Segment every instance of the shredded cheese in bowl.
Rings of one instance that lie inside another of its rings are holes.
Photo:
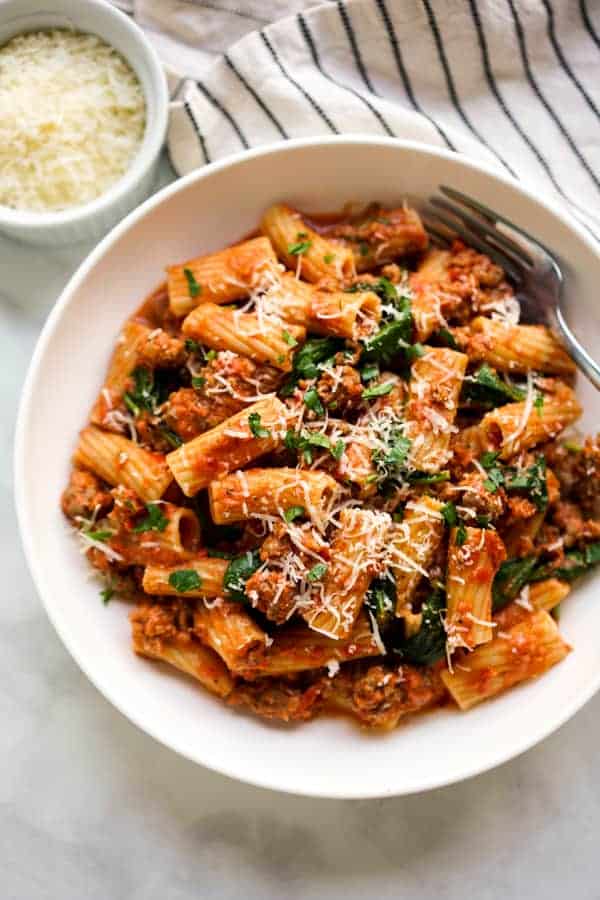
[[[102,194],[123,175],[132,162],[141,144],[145,129],[146,109],[142,87],[131,67],[115,49],[95,35],[60,29],[19,34],[0,48],[0,205],[17,210],[41,212],[58,211],[89,203]]]

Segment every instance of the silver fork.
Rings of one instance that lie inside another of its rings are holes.
[[[569,328],[562,313],[560,303],[564,280],[562,272],[555,258],[531,235],[500,214],[468,196],[442,184],[439,189],[442,195],[430,197],[430,207],[424,213],[424,223],[433,241],[447,248],[454,237],[460,237],[465,243],[486,254],[502,267],[515,286],[517,298],[521,306],[521,321],[528,323],[545,324],[559,338],[578,367],[596,388],[600,391],[600,364],[594,361]]]

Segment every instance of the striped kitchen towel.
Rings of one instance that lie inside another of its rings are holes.
[[[141,24],[182,47],[179,83],[169,131],[169,152],[176,171],[181,174],[242,149],[289,138],[357,132],[412,138],[481,157],[559,199],[587,229],[600,237],[600,0],[344,0],[319,4],[275,0],[205,3],[200,0],[136,0],[135,11]],[[221,16],[243,19],[244,29],[257,25],[198,73],[184,63],[193,47],[206,54],[206,25]],[[288,10],[295,14],[267,26],[260,20]]]

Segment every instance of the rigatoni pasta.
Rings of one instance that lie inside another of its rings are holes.
[[[442,250],[431,246],[417,211],[401,205],[323,216],[302,213],[283,203],[266,210],[257,233],[239,244],[167,267],[167,280],[123,327],[88,424],[80,434],[62,507],[100,579],[104,603],[116,595],[135,605],[131,614],[133,650],[139,655],[174,667],[232,705],[283,721],[302,721],[329,709],[344,711],[366,727],[390,730],[408,715],[447,701],[464,710],[546,670],[569,653],[555,620],[576,579],[600,560],[600,439],[557,438],[582,412],[572,387],[573,363],[545,326],[519,324],[515,290],[497,264],[458,241]]]
[[[264,237],[258,237],[218,252],[204,256],[167,268],[169,302],[172,312],[178,316],[185,315],[200,303],[207,302],[218,304],[226,304],[244,297],[263,283],[267,283],[274,273],[277,261],[270,241]]]

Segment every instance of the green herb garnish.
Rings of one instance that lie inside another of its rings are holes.
[[[441,514],[444,520],[448,527],[452,528],[456,525],[458,520],[458,516],[455,504],[451,500],[443,506],[441,510]]]
[[[184,268],[183,271],[187,281],[189,293],[191,298],[195,298],[202,293],[202,286],[197,282],[193,272],[188,268]]]
[[[393,382],[386,382],[386,383],[375,385],[364,390],[361,395],[363,400],[368,400],[389,394],[393,390],[394,384]]]
[[[261,425],[261,418],[259,413],[251,413],[248,417],[248,425],[253,436],[259,439],[267,438],[271,438],[271,431]]]
[[[163,532],[167,526],[169,521],[167,517],[162,512],[158,501],[146,503],[146,509],[147,513],[146,517],[137,524],[132,530],[136,533],[148,531],[156,531]]]
[[[304,403],[308,409],[321,416],[325,411],[318,393],[315,387],[312,387],[306,391],[304,395]]]
[[[296,506],[292,506],[288,508],[284,511],[284,518],[286,522],[291,523],[297,518],[304,516],[306,511],[303,506],[298,505]]]
[[[260,567],[261,563],[259,552],[255,551],[249,551],[239,556],[234,557],[230,562],[226,570],[223,581],[223,588],[230,598],[242,602],[246,601],[245,586],[247,581],[256,570]]]
[[[168,580],[169,585],[173,587],[177,592],[182,593],[199,590],[202,585],[202,580],[198,573],[193,569],[182,569],[170,573]]]
[[[456,545],[460,547],[466,542],[468,535],[465,525],[461,522],[458,523],[455,534],[455,541]]]
[[[306,576],[306,579],[311,582],[317,581],[322,579],[327,572],[328,568],[327,564],[323,563],[318,563],[310,569]]]
[[[289,245],[287,249],[289,254],[295,256],[300,256],[305,254],[309,250],[312,245],[312,240],[305,240],[307,236],[305,232],[299,232],[297,236],[298,240],[297,242]]]
[[[290,333],[289,331],[285,330],[282,333],[282,339],[292,348],[297,346],[298,342]]]
[[[103,542],[108,541],[113,534],[113,532],[109,530],[87,530],[82,532],[86,537],[94,541]]]

